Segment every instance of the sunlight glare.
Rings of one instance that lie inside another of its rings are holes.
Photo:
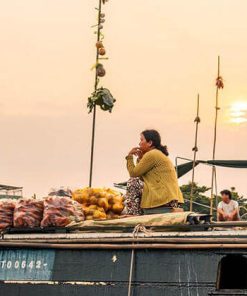
[[[230,122],[237,124],[239,124],[247,122],[247,102],[243,101],[238,101],[240,102],[234,102],[230,107]]]

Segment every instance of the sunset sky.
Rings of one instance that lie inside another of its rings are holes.
[[[206,160],[212,157],[214,108],[215,104],[215,80],[217,73],[217,55],[221,56],[221,72],[226,87],[220,93],[220,107],[216,159],[247,159],[247,25],[246,18],[247,0],[110,0],[103,8],[107,18],[103,31],[105,35],[104,43],[110,60],[104,63],[107,74],[100,84],[110,89],[117,101],[112,114],[98,110],[97,116],[95,158],[93,186],[112,186],[113,182],[125,181],[128,176],[125,166],[125,156],[132,147],[138,145],[140,132],[148,127],[160,130],[164,144],[168,145],[172,162],[177,155],[192,159],[192,148],[194,144],[194,123],[197,92],[201,99],[198,158]],[[25,197],[35,193],[39,196],[45,196],[52,187],[67,186],[73,188],[88,186],[92,116],[87,113],[87,98],[93,90],[94,74],[90,69],[95,62],[95,36],[91,27],[96,23],[96,12],[97,0],[0,0],[0,92],[0,131],[1,135],[0,156],[0,183],[23,186]],[[235,186],[239,192],[247,196],[247,170],[217,169],[219,189]],[[196,170],[196,181],[201,184],[210,185],[211,168],[201,166]],[[189,173],[179,181],[183,185],[192,177]]]

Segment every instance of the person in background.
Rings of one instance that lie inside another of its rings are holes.
[[[177,208],[179,204],[183,203],[183,197],[179,187],[176,172],[174,166],[168,156],[167,147],[162,145],[160,134],[155,130],[146,130],[141,133],[139,147],[132,148],[127,157],[127,167],[130,177],[131,177],[127,184],[127,192],[125,197],[126,213],[130,215],[151,214],[169,212],[172,208]],[[137,156],[137,164],[134,163],[134,156]]]
[[[239,206],[237,201],[233,200],[232,199],[232,195],[230,191],[228,190],[222,190],[221,193],[222,201],[218,204],[217,213],[217,220],[220,221],[236,221],[240,220],[239,211]]]

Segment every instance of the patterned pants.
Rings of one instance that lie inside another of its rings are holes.
[[[128,215],[142,215],[143,213],[140,206],[141,199],[142,195],[143,187],[144,183],[142,182],[140,178],[130,178],[127,183],[127,191],[125,197],[125,213]]]
[[[124,213],[127,215],[142,215],[143,211],[140,206],[143,189],[144,183],[141,179],[137,177],[138,178],[130,178],[128,182],[127,183],[127,189],[125,197],[125,206]],[[164,207],[173,208],[177,208],[178,206],[178,202],[177,200],[173,200],[168,203],[162,206]],[[154,208],[157,209],[159,208]]]

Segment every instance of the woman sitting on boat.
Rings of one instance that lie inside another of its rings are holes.
[[[178,204],[183,203],[183,197],[178,184],[176,172],[172,163],[168,156],[167,146],[161,145],[161,138],[159,132],[155,130],[146,130],[141,133],[139,147],[136,147],[131,150],[126,158],[127,162],[127,168],[131,177],[127,184],[127,192],[125,198],[126,210],[126,214],[132,215],[149,214],[169,212],[173,208],[178,207]],[[137,164],[134,163],[134,156],[137,156]]]

